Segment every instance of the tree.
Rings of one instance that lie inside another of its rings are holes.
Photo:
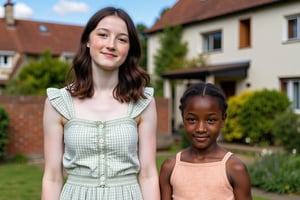
[[[65,82],[65,78],[67,71],[69,68],[69,64],[51,56],[51,52],[47,50],[41,56],[40,60],[36,61],[30,61],[27,65],[23,67],[17,77],[7,82],[7,86],[4,93],[9,94],[45,94],[46,87],[56,87],[58,88],[63,86]]]
[[[140,66],[144,68],[146,71],[147,69],[147,37],[144,33],[144,31],[148,28],[143,24],[137,24],[136,27],[137,31],[139,35],[140,44],[141,44],[142,53],[140,61]]]
[[[178,69],[182,69],[184,66],[185,60],[184,58],[187,52],[187,43],[181,42],[182,30],[181,26],[177,25],[172,27],[168,26],[165,27],[163,33],[160,38],[160,48],[154,56],[155,74],[156,75],[154,84],[155,86],[157,96],[163,96],[163,81],[161,77],[162,73]],[[174,83],[171,85],[174,86]]]

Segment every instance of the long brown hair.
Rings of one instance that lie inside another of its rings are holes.
[[[141,55],[141,47],[139,41],[138,34],[131,18],[124,10],[111,7],[106,7],[95,13],[90,19],[85,27],[81,36],[80,46],[75,56],[70,70],[67,75],[67,90],[74,96],[81,98],[88,98],[93,96],[94,92],[91,62],[91,58],[88,47],[86,45],[89,40],[89,35],[96,27],[100,20],[107,16],[115,15],[123,19],[127,26],[129,37],[130,46],[127,58],[121,66],[120,66],[118,75],[119,81],[113,92],[114,98],[121,102],[138,101],[141,97],[146,98],[144,94],[144,87],[150,83],[150,76],[144,69],[139,66],[139,62]]]

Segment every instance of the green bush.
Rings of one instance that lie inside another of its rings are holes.
[[[179,129],[179,130],[181,137],[181,146],[183,149],[189,147],[190,145],[190,143],[186,135],[185,129],[183,125],[181,125]]]
[[[255,160],[255,162],[248,166],[252,186],[260,188],[266,191],[280,193],[300,193],[300,157],[291,155],[279,154],[270,154],[264,156],[260,159]]]
[[[276,141],[278,141],[279,145],[283,146],[288,152],[293,152],[299,154],[300,154],[300,117],[291,110],[280,114],[275,118],[273,128],[272,126],[272,131],[275,137]]]
[[[6,150],[6,145],[8,142],[8,136],[9,118],[8,113],[6,111],[3,106],[0,105],[0,160],[3,160],[5,156]]]
[[[244,104],[241,109],[240,118],[241,129],[244,134],[250,139],[249,144],[270,145],[274,145],[274,137],[272,133],[272,128],[274,124],[274,118],[279,114],[286,111],[290,104],[290,102],[288,98],[285,94],[280,92],[276,90],[272,90],[262,89],[264,90],[257,91],[252,95],[249,98]]]
[[[224,126],[222,129],[222,133],[225,139],[225,140],[230,142],[233,141],[237,142],[241,142],[245,139],[245,135],[241,129],[240,120],[241,109],[244,104],[249,98],[251,96],[255,93],[254,92],[250,92],[248,91],[236,96],[231,97],[228,101],[227,118],[225,122]]]

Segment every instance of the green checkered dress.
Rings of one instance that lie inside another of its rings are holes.
[[[146,87],[144,92],[148,99],[141,98],[137,103],[129,102],[128,116],[123,118],[101,122],[81,119],[76,118],[74,107],[71,96],[65,88],[59,89],[51,88],[47,89],[47,95],[53,107],[63,116],[68,120],[64,127],[64,139],[65,149],[63,157],[63,165],[68,175],[68,178],[63,188],[60,199],[63,200],[141,200],[142,196],[137,177],[140,167],[137,151],[138,136],[136,120],[134,120],[149,104],[153,96],[153,88]]]

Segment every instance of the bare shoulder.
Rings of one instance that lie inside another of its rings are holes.
[[[244,190],[249,190],[250,186],[250,178],[246,164],[236,156],[234,155],[232,155],[228,160],[226,164],[226,170],[229,181],[233,187],[234,188],[239,187],[243,187],[246,189]]]
[[[160,176],[166,177],[170,177],[176,162],[176,156],[175,155],[168,158],[165,160],[164,161],[161,166],[160,172]]]
[[[241,159],[234,155],[233,155],[228,159],[227,164],[227,168],[229,171],[238,173],[242,172],[246,170],[247,172],[247,167],[246,165]]]

